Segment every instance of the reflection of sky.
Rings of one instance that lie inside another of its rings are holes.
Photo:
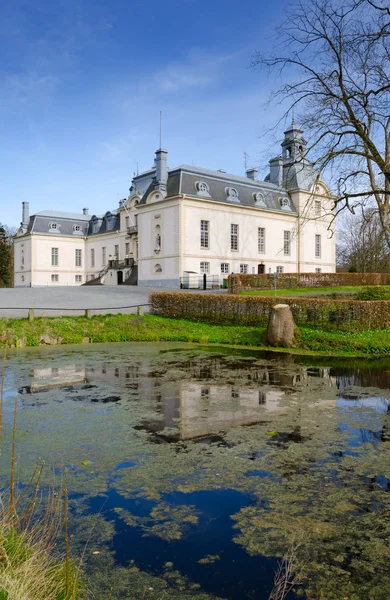
[[[337,408],[365,408],[369,409],[370,408],[374,409],[377,413],[387,413],[389,409],[390,402],[389,398],[371,396],[373,397],[362,397],[355,400],[346,399],[341,396],[337,398],[336,402]]]

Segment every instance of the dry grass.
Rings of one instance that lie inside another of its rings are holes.
[[[79,600],[87,598],[80,579],[80,565],[76,566],[69,558],[68,508],[66,481],[66,473],[64,477],[64,484],[58,488],[54,486],[44,495],[40,493],[40,484],[44,463],[37,464],[29,482],[19,496],[16,494],[15,475],[15,450],[17,403],[15,399],[13,424],[10,478],[10,486],[6,493],[0,494],[0,600]],[[65,524],[65,553],[61,555],[57,550],[57,544],[64,522]],[[2,371],[0,397],[0,414],[2,407],[4,380],[4,357]]]

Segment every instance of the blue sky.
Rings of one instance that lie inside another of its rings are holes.
[[[0,93],[1,201],[0,222],[17,226],[21,219],[21,202],[28,199],[31,213],[48,208],[80,212],[86,205],[93,214],[117,207],[118,200],[127,196],[133,172],[151,167],[159,141],[159,111],[163,110],[163,145],[168,151],[169,167],[186,163],[240,174],[244,172],[244,152],[249,153],[248,166],[257,166],[265,176],[267,159],[279,148],[272,136],[261,135],[282,116],[282,107],[265,108],[264,104],[277,82],[248,68],[254,51],[274,45],[273,28],[283,17],[289,1],[177,0],[7,0],[0,10]]]

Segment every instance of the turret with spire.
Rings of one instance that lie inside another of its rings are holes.
[[[303,161],[305,154],[307,143],[303,136],[303,131],[293,120],[290,127],[284,132],[284,140],[281,145],[283,150],[283,160],[284,164],[289,164]]]
[[[319,175],[311,163],[306,158],[306,152],[307,142],[303,136],[303,131],[296,123],[293,118],[292,123],[284,133],[284,139],[282,143],[282,156],[275,157],[270,162],[270,173],[266,180],[288,190],[293,189],[310,189],[312,185]]]

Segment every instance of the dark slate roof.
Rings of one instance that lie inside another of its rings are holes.
[[[112,231],[118,231],[120,228],[120,211],[117,209],[112,211],[108,211],[104,216],[93,215],[89,223],[88,235],[97,235],[105,233]]]
[[[315,182],[319,180],[319,173],[306,159],[305,161],[284,165],[283,172],[283,179],[286,189],[298,189],[310,190]]]
[[[272,210],[284,213],[296,213],[296,209],[286,189],[268,182],[255,180],[245,177],[232,175],[219,171],[215,171],[187,165],[183,165],[168,171],[167,192],[167,198],[180,194],[200,198],[205,201],[209,200],[221,202],[230,205],[252,207],[261,210]],[[154,188],[154,182],[152,182],[145,192],[139,204],[145,204],[148,196]],[[196,185],[203,181],[208,187],[208,192],[204,194],[200,193]],[[231,197],[228,191],[230,187],[237,191],[237,198]],[[281,206],[281,198],[288,198],[288,205]],[[255,194],[262,194],[263,201],[256,201]]]
[[[49,233],[55,235],[74,235],[75,237],[80,236],[82,237],[87,235],[90,216],[86,215],[80,215],[69,213],[60,213],[56,211],[42,211],[31,217],[27,228],[27,233]],[[72,215],[71,217],[66,217],[58,216],[62,214]],[[55,229],[53,226],[55,224]]]
[[[29,222],[26,233],[47,233],[55,235],[78,236],[84,236],[104,233],[120,229],[120,215],[119,208],[108,212],[103,216],[95,216],[58,211],[47,210],[41,211],[31,216]],[[97,226],[94,229],[93,225],[95,222]]]

